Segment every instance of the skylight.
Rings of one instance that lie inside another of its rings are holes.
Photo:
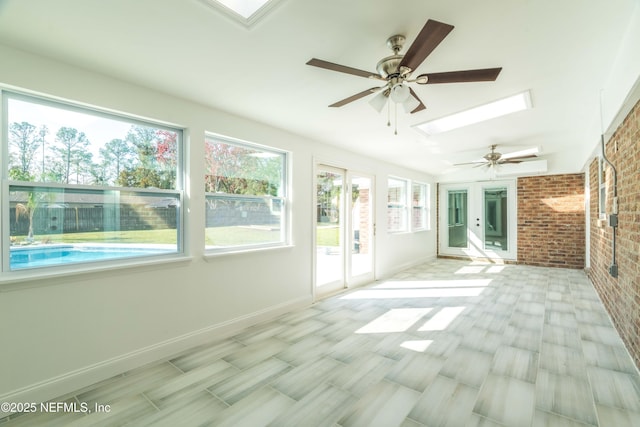
[[[273,5],[278,0],[202,0],[203,2],[224,12],[228,15],[240,21],[246,25],[250,25],[263,15],[269,7]]]
[[[447,116],[431,121],[416,125],[417,129],[428,135],[433,135],[464,127],[473,124],[532,108],[529,90],[516,95],[485,104],[477,107]]]

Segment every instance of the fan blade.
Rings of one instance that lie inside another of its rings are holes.
[[[330,70],[358,76],[368,78],[383,79],[376,73],[366,71],[346,66],[341,65],[318,59],[313,58],[305,64],[309,65]]]
[[[467,82],[490,81],[495,81],[502,69],[501,67],[495,68],[470,70],[422,74],[416,78],[418,84],[429,84],[452,83]],[[418,80],[422,77],[427,77],[427,82],[422,83]]]
[[[407,51],[398,67],[407,67],[413,71],[419,67],[426,58],[444,39],[454,27],[434,20],[428,20],[412,44]]]
[[[410,112],[412,114],[423,110],[427,108],[426,107],[412,88],[409,88],[410,92],[410,93],[419,103],[419,105],[414,109]]]
[[[344,99],[337,102],[333,104],[329,105],[329,107],[340,107],[371,94],[376,92],[382,88],[374,87],[361,92]]]
[[[480,166],[484,165],[489,164],[488,162],[484,161],[475,161],[473,162],[469,162],[453,164],[453,166],[458,166],[473,165]]]
[[[529,155],[517,156],[505,158],[501,158],[498,162],[502,164],[503,163],[520,163],[525,159],[533,158],[537,158],[537,156],[533,154]]]

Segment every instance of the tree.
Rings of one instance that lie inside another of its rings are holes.
[[[132,166],[135,149],[126,141],[122,139],[113,139],[100,148],[99,152],[103,159],[104,173],[102,174],[104,181],[108,181],[112,179],[113,182],[117,181],[121,171],[128,167]]]
[[[91,176],[91,172],[93,163],[92,159],[94,155],[88,151],[78,151],[73,155],[70,173],[75,174],[75,184],[87,184],[89,183],[84,181]]]
[[[151,187],[156,188],[160,188],[161,182],[161,178],[157,171],[141,166],[139,166],[133,169],[126,169],[121,172],[118,178],[117,185],[125,187],[147,188]]]
[[[224,143],[208,142],[205,146],[205,163],[208,173],[205,178],[205,192],[220,192],[229,194],[264,195],[276,196],[280,185],[283,164],[280,157],[261,157],[255,150]]]
[[[157,152],[157,140],[156,129],[136,125],[132,125],[127,135],[126,140],[127,142],[132,144],[136,149],[140,163],[144,168],[153,169],[157,160],[156,158]]]
[[[176,175],[178,159],[177,142],[177,133],[175,132],[164,130],[156,130],[156,161],[159,173],[161,177],[161,184],[160,188],[169,189],[175,188],[176,184]]]
[[[35,126],[27,122],[14,122],[9,125],[9,138],[10,146],[16,150],[11,153],[12,157],[17,158],[18,165],[17,166],[21,172],[22,177],[30,176],[29,180],[34,179],[31,173],[32,169],[32,164],[34,160],[36,152],[40,146],[41,142]]]
[[[45,137],[48,135],[49,131],[47,126],[45,125],[41,125],[38,132],[39,136],[39,140],[41,144],[42,150],[42,154],[41,158],[42,162],[41,179],[43,181],[45,181],[46,172],[45,167],[45,161],[46,157],[45,153],[46,143]]]
[[[15,222],[17,223],[21,216],[25,216],[28,218],[29,222],[27,241],[32,242],[34,238],[33,225],[33,220],[34,214],[37,208],[38,204],[37,198],[35,192],[32,191],[28,192],[27,203],[25,204],[21,203],[17,203],[15,209]]]
[[[60,146],[54,147],[53,151],[60,155],[62,164],[62,182],[68,184],[72,168],[78,157],[82,157],[86,153],[86,149],[90,143],[85,134],[74,128],[65,127],[61,127],[56,134],[56,141]]]

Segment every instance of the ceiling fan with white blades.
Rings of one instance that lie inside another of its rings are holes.
[[[521,163],[526,159],[536,158],[539,151],[539,147],[530,148],[506,154],[501,153],[496,151],[497,143],[490,146],[490,152],[485,154],[481,159],[470,162],[453,164],[456,166],[460,166],[473,165],[473,167],[478,167],[485,166],[489,168],[494,168],[502,164],[514,164]]]
[[[340,107],[371,94],[379,92],[375,97],[370,100],[370,104],[379,112],[383,109],[389,98],[397,104],[403,105],[405,112],[413,114],[427,108],[409,84],[414,83],[421,85],[427,84],[496,81],[502,67],[482,69],[429,73],[421,74],[414,78],[410,76],[455,27],[430,19],[426,23],[414,41],[404,54],[400,54],[406,40],[403,35],[394,35],[387,40],[387,46],[393,51],[393,55],[386,57],[379,61],[376,68],[377,72],[370,72],[314,58],[308,61],[308,65],[385,82],[383,86],[370,88],[332,104],[328,107]]]

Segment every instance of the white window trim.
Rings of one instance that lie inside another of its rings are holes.
[[[419,181],[411,181],[411,231],[414,232],[422,231],[426,231],[430,230],[430,184]],[[423,227],[413,227],[413,186],[415,185],[420,186],[424,191],[424,203],[421,209],[422,214],[423,218]]]
[[[401,234],[422,232],[431,230],[430,220],[431,222],[431,185],[425,182],[397,176],[389,175],[387,178],[387,200],[388,198],[388,184],[389,180],[403,181],[406,187],[404,204],[405,228],[401,230],[390,230],[387,222],[387,232],[390,234]],[[413,227],[413,185],[421,185],[424,190],[424,205],[422,209],[424,217],[424,227]],[[388,213],[388,205],[387,207],[387,215]]]
[[[265,145],[242,140],[211,132],[205,132],[205,145],[207,139],[211,139],[232,145],[254,149],[262,150],[284,156],[282,184],[282,196],[263,196],[239,195],[223,193],[215,193],[205,192],[205,201],[207,197],[246,198],[252,198],[266,200],[281,200],[282,204],[281,208],[283,217],[281,221],[281,241],[274,242],[250,244],[230,246],[210,247],[205,246],[203,256],[206,260],[226,255],[249,253],[260,251],[293,247],[291,240],[291,219],[292,217],[290,196],[291,192],[291,153],[288,151]]]
[[[392,180],[400,181],[404,182],[404,200],[401,206],[403,210],[404,224],[404,228],[400,229],[390,229],[388,219],[387,217],[387,225],[386,229],[389,234],[398,234],[407,233],[411,232],[411,223],[410,225],[411,217],[410,213],[411,199],[411,182],[409,179],[396,176],[388,176],[387,181],[387,207],[386,211],[388,216],[389,208],[389,203],[388,199],[389,193],[389,181]]]
[[[111,111],[107,109],[66,100],[30,91],[0,86],[0,134],[3,140],[8,128],[8,99],[10,98],[83,113],[144,126],[150,126],[178,133],[176,184],[176,190],[159,190],[131,187],[109,187],[73,185],[77,189],[137,191],[152,192],[170,192],[179,195],[180,205],[179,216],[176,221],[177,231],[176,253],[127,258],[54,265],[17,270],[13,271],[9,270],[10,258],[10,236],[9,215],[2,215],[0,241],[1,258],[0,285],[5,290],[9,289],[4,284],[18,283],[30,280],[91,273],[121,268],[189,261],[192,258],[185,254],[185,244],[184,183],[185,164],[184,145],[186,130],[179,126],[120,112]],[[8,179],[8,164],[9,142],[7,138],[0,146],[2,160],[0,164],[2,177],[0,191],[0,207],[9,206],[9,186],[14,182]],[[47,187],[61,187],[59,183],[36,182],[29,183]]]

